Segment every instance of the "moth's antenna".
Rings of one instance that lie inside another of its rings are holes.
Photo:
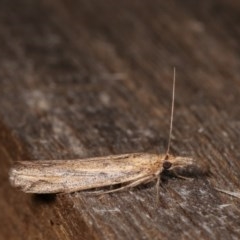
[[[170,148],[171,142],[172,131],[173,125],[173,115],[174,111],[175,95],[175,85],[176,71],[174,66],[173,71],[173,82],[172,97],[171,111],[170,124],[169,135],[167,149],[165,157],[165,160],[167,160],[169,155]]]
[[[171,110],[170,125],[169,133],[168,144],[167,149],[163,164],[161,169],[163,170],[161,171],[167,170],[171,167],[172,163],[167,161],[169,156],[170,147],[171,143],[172,130],[173,126],[173,115],[174,111],[175,93],[175,78],[176,74],[175,67],[173,69],[173,81],[172,98]],[[160,176],[161,172],[159,173],[156,179],[156,188],[157,192],[156,199],[156,207],[157,205],[159,200],[158,195],[159,197],[159,190]]]

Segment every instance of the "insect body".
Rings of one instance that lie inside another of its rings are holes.
[[[10,180],[13,186],[18,187],[25,192],[32,193],[47,193],[72,192],[96,188],[118,184],[124,184],[124,188],[131,186],[131,187],[157,179],[162,171],[166,170],[174,172],[174,170],[192,164],[193,162],[191,158],[176,157],[170,156],[165,161],[165,155],[145,153],[133,153],[129,154],[113,155],[101,157],[73,160],[50,160],[28,161],[23,161],[17,162],[10,172]]]

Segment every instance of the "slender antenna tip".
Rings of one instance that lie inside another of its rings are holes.
[[[173,121],[174,106],[175,102],[175,85],[176,73],[176,69],[174,65],[173,70],[173,80],[172,97],[171,112],[170,123],[169,136],[168,141],[167,152],[166,150],[165,160],[169,159],[168,158],[169,152],[170,151],[171,139],[172,135]]]

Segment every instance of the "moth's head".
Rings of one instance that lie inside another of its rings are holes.
[[[172,161],[170,161],[174,158],[171,154],[170,156],[168,153],[164,156],[162,166],[163,170],[169,170],[172,166]]]
[[[163,170],[168,170],[172,167],[172,163],[169,161],[168,160],[164,160],[163,165],[162,163]]]

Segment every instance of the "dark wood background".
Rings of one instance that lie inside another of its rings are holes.
[[[38,1],[26,0],[2,0],[0,4],[0,176],[0,239],[169,239],[240,239],[240,200],[216,191],[214,187],[236,192],[240,189],[240,4],[235,0],[182,1],[172,0],[120,1],[104,0],[59,1],[49,0]],[[171,152],[177,155],[192,156],[202,163],[210,165],[212,177],[189,180],[171,179],[160,192],[158,208],[154,204],[156,191],[154,187],[140,187],[124,192],[108,194],[101,196],[91,196],[81,193],[41,197],[23,193],[11,187],[8,180],[8,171],[16,160],[68,159],[134,152],[165,152],[167,143],[171,100],[173,65],[177,70],[176,104]]]

